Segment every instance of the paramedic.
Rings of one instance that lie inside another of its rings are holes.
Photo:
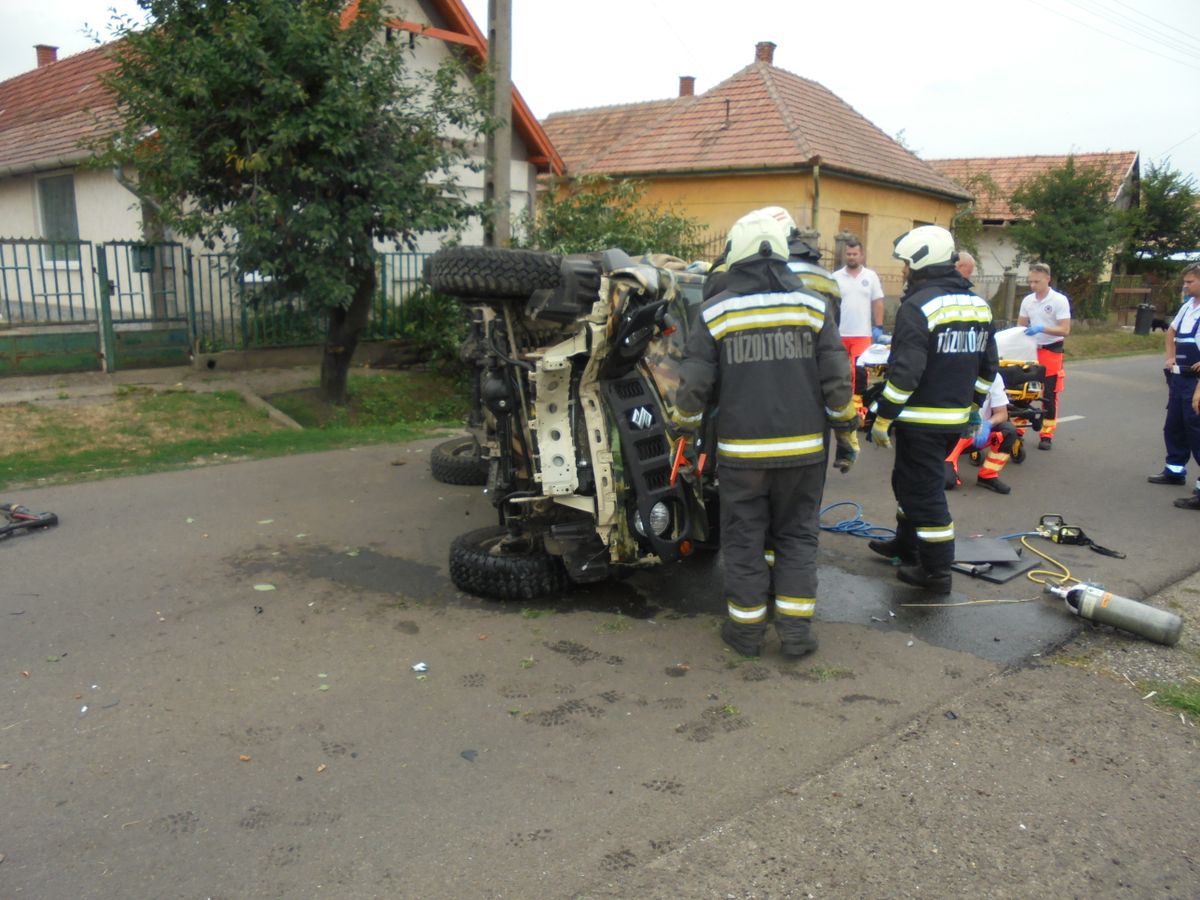
[[[1022,300],[1018,317],[1018,325],[1026,328],[1026,334],[1034,336],[1037,343],[1037,362],[1045,368],[1044,417],[1038,446],[1039,450],[1051,450],[1058,418],[1058,402],[1065,380],[1063,365],[1064,339],[1069,335],[1071,326],[1071,304],[1066,296],[1050,287],[1051,275],[1050,267],[1042,262],[1031,265],[1027,278],[1032,292]]]

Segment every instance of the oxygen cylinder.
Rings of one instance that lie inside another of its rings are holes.
[[[1182,619],[1177,615],[1107,591],[1095,585],[1084,583],[1070,588],[1046,584],[1045,588],[1047,592],[1063,599],[1071,611],[1084,618],[1120,629],[1159,643],[1172,646],[1178,642],[1182,627]]]

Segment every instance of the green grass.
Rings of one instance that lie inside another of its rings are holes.
[[[253,459],[415,439],[433,428],[456,426],[467,410],[466,385],[434,374],[421,373],[413,375],[352,376],[349,383],[350,402],[346,408],[331,409],[318,401],[313,388],[276,396],[271,401],[308,427],[299,432],[273,423],[264,412],[249,407],[237,392],[194,393],[178,390],[155,392],[144,389],[120,389],[111,402],[102,405],[24,404],[0,408],[0,430],[7,452],[0,455],[0,487],[69,482],[166,470],[243,459]]]
[[[1152,683],[1145,686],[1146,690],[1156,690],[1157,694],[1152,699],[1160,706],[1179,710],[1190,715],[1194,718],[1200,719],[1200,684],[1189,685],[1184,684]]]
[[[1157,353],[1161,355],[1164,351],[1164,333],[1155,331],[1148,335],[1137,335],[1130,331],[1126,331],[1113,326],[1103,326],[1089,329],[1074,329],[1065,341],[1064,356],[1066,361],[1141,354]]]

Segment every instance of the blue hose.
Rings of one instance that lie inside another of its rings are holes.
[[[827,513],[839,507],[848,506],[854,508],[854,516],[829,525],[820,523],[821,530],[836,533],[847,534],[854,537],[890,539],[896,535],[894,529],[871,524],[862,518],[863,509],[860,503],[852,501],[840,501],[821,508],[818,518],[823,519]]]

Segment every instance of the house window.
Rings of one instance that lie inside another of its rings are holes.
[[[841,211],[839,218],[839,233],[846,232],[854,234],[865,248],[867,244],[867,214],[863,213]]]
[[[45,245],[43,251],[43,259],[50,262],[79,262],[79,256],[79,232],[75,198],[74,178],[72,174],[65,174],[38,179],[38,188],[43,236],[52,243]]]

